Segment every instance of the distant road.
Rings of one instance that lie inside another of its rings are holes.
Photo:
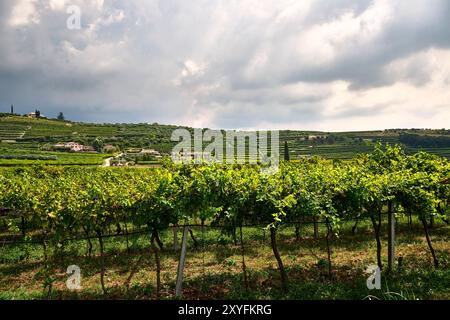
[[[101,167],[110,167],[111,165],[111,160],[112,160],[117,157],[120,157],[124,154],[122,153],[117,156],[115,158],[114,156],[112,157],[110,157],[104,160],[103,165],[102,163]]]
[[[105,159],[102,165],[100,166],[103,167],[108,167],[112,165],[110,164],[112,159],[114,159],[114,157],[110,157],[110,158]]]

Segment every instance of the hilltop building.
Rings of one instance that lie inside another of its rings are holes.
[[[30,112],[27,114],[28,118],[36,118],[34,119],[41,118],[45,118],[47,117],[42,114],[43,113],[36,112]]]

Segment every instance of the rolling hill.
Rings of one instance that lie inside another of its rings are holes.
[[[73,154],[52,152],[48,151],[48,147],[56,143],[73,141],[88,145],[99,139],[105,144],[111,144],[122,150],[130,148],[151,148],[163,153],[169,153],[176,143],[170,140],[173,130],[180,128],[185,128],[193,132],[193,128],[181,127],[174,125],[149,124],[145,123],[135,124],[120,123],[114,124],[101,124],[74,122],[49,119],[36,119],[18,115],[0,114],[0,155],[6,156],[30,154],[44,156],[57,156],[60,160],[49,160],[59,164],[77,164],[92,165],[101,163],[108,154]],[[450,158],[450,130],[414,129],[390,129],[381,131],[343,132],[327,132],[286,130],[280,131],[280,149],[284,148],[285,140],[288,144],[291,159],[296,159],[302,157],[319,156],[330,159],[349,159],[360,153],[370,152],[376,142],[395,144],[400,144],[409,154],[420,150]],[[18,160],[14,162],[30,164],[33,160]],[[0,165],[11,161],[0,161]],[[283,156],[283,149],[279,152]]]

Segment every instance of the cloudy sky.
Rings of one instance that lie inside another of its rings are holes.
[[[24,113],[39,108],[46,116],[55,116],[61,110],[69,119],[96,122],[156,122],[215,128],[311,129],[333,131],[421,127],[448,128],[450,121],[450,0],[272,0],[20,0],[0,0],[0,111],[7,111],[12,103],[18,112]],[[81,10],[81,28],[76,30],[67,29],[67,7],[77,5]]]

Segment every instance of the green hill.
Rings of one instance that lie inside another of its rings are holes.
[[[93,165],[100,164],[108,154],[86,154],[55,152],[48,151],[48,147],[59,142],[67,142],[72,141],[91,146],[97,138],[105,144],[111,144],[122,150],[130,148],[151,148],[163,153],[170,153],[175,143],[170,140],[173,130],[181,127],[173,125],[149,124],[145,123],[135,124],[100,124],[53,120],[49,119],[37,119],[21,116],[1,114],[0,119],[0,154],[9,159],[13,155],[35,155],[44,157],[57,155],[58,160],[46,160],[46,162],[60,164],[76,164]],[[290,159],[297,159],[301,157],[319,156],[331,159],[349,159],[360,153],[370,152],[376,142],[399,144],[403,146],[407,152],[411,153],[421,150],[450,158],[450,130],[394,129],[380,131],[344,132],[325,132],[288,130],[280,131],[280,148],[284,149],[284,142],[287,141],[290,153]],[[6,159],[0,159],[0,164],[29,164],[42,160]],[[280,149],[280,154],[283,155],[284,151]],[[186,128],[192,132],[193,128]]]

